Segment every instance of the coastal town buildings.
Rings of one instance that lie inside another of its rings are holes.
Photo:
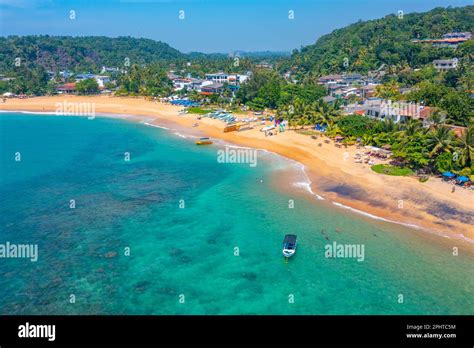
[[[189,76],[185,77],[178,76],[174,71],[170,71],[167,75],[170,80],[172,81],[175,91],[177,91],[185,89],[189,91],[194,90],[205,95],[209,95],[222,92],[226,88],[234,93],[239,89],[241,84],[246,82],[250,76],[250,73],[244,74],[229,73],[219,72],[206,74],[204,79],[194,78]]]
[[[347,99],[353,96],[363,98],[373,97],[375,94],[375,87],[380,84],[380,80],[373,76],[364,76],[360,74],[334,74],[322,76],[318,80],[318,84],[322,85],[326,87],[328,96],[338,99]]]

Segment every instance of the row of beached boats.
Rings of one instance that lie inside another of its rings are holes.
[[[217,119],[229,124],[234,122],[236,121],[236,117],[230,113],[228,113],[224,111],[215,111],[204,115],[204,117],[208,117],[213,119]]]

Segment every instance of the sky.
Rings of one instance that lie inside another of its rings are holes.
[[[96,35],[113,37],[128,36],[148,38],[165,42],[183,52],[198,51],[208,53],[215,52],[230,53],[236,51],[289,51],[315,42],[318,37],[339,28],[358,21],[378,18],[401,11],[405,13],[426,11],[439,6],[462,6],[474,4],[474,0],[275,0],[0,0],[0,36],[40,34],[81,36]]]

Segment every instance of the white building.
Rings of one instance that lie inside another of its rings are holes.
[[[375,98],[377,99],[367,99],[363,105],[364,114],[368,117],[380,120],[391,120],[395,123],[406,123],[410,118],[423,120],[423,124],[433,111],[431,107],[420,105],[416,103],[398,102],[393,102],[390,100]]]
[[[219,73],[210,74],[206,74],[205,76],[206,80],[213,81],[211,82],[218,83],[227,83],[229,75],[225,73],[221,72],[217,72]]]
[[[205,79],[214,83],[218,83],[225,84],[225,83],[237,85],[245,82],[249,77],[248,75],[234,74],[229,74],[221,72],[217,72],[219,73],[209,74],[205,74]]]
[[[456,58],[452,59],[442,60],[435,60],[434,59],[433,64],[436,70],[441,71],[446,71],[454,69],[457,69],[458,65],[458,59]]]
[[[94,78],[97,82],[100,88],[101,87],[105,87],[105,84],[111,81],[111,78],[109,76],[101,75],[95,75]]]

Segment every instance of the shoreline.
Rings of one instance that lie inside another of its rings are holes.
[[[197,120],[197,115],[189,114],[178,116],[177,112],[181,107],[158,103],[140,98],[100,96],[89,97],[67,96],[55,96],[24,99],[9,99],[6,103],[0,104],[0,111],[55,115],[55,103],[70,100],[77,102],[95,102],[96,117],[108,117],[124,119],[166,129],[174,125],[195,133],[209,136],[237,146],[257,149],[277,155],[301,165],[307,180],[307,187],[300,187],[319,200],[323,199],[337,207],[368,218],[422,230],[453,240],[460,240],[470,244],[474,244],[474,232],[473,225],[474,208],[471,202],[474,197],[473,193],[459,187],[453,195],[450,191],[452,186],[436,178],[430,178],[429,183],[421,183],[409,177],[396,177],[377,174],[365,166],[348,161],[346,153],[352,158],[355,148],[336,148],[332,142],[326,143],[322,137],[315,140],[294,131],[287,131],[267,138],[256,128],[248,131],[227,133],[223,132],[224,123],[214,119],[204,118]],[[198,127],[192,128],[194,123],[199,123]],[[397,210],[401,200],[403,207]]]

